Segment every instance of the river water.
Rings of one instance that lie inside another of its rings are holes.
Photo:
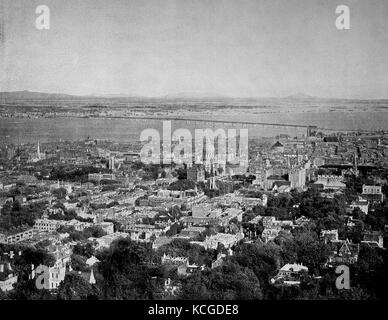
[[[93,139],[102,139],[125,142],[138,141],[142,130],[149,128],[157,129],[162,135],[162,121],[156,120],[113,119],[105,118],[64,118],[38,118],[34,119],[20,118],[0,118],[0,141],[10,143],[26,143],[39,141],[43,142],[63,140],[73,141],[85,139],[89,137]],[[234,120],[256,122],[280,123],[310,125],[341,130],[388,130],[388,112],[383,111],[363,112],[318,112],[266,113],[260,114],[247,112],[221,115],[207,115],[201,119]],[[273,136],[283,133],[294,136],[305,134],[305,129],[279,127],[253,127],[248,127],[250,137]],[[184,121],[172,122],[172,129],[186,128],[192,131],[196,128],[202,129],[209,128],[213,129],[224,128],[239,129],[243,126],[225,126],[221,124],[210,125],[205,123],[188,123]],[[197,113],[196,118],[200,117]]]

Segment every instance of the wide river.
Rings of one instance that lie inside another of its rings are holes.
[[[0,142],[17,143],[23,143],[39,141],[43,142],[65,140],[74,141],[88,138],[127,142],[132,141],[138,141],[142,130],[148,128],[157,129],[162,135],[162,120],[145,120],[97,118],[63,118],[38,118],[34,119],[16,118],[0,118]],[[382,111],[364,112],[337,112],[269,113],[242,113],[226,114],[222,116],[205,114],[201,119],[234,120],[257,122],[280,123],[308,125],[315,125],[319,127],[343,130],[388,130],[388,112]],[[249,127],[249,137],[272,136],[282,133],[293,135],[300,135],[305,134],[305,130],[301,129],[281,127]],[[205,123],[188,123],[182,121],[172,123],[173,130],[177,128],[187,128],[193,132],[194,128],[204,129],[209,126]],[[230,128],[241,129],[239,125],[226,127],[222,124],[215,124],[211,129],[224,128]],[[196,118],[201,117],[197,113]]]

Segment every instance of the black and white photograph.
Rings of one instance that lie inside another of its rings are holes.
[[[147,305],[134,304],[147,319],[176,319],[210,314],[225,319],[242,316],[244,301],[271,302],[272,307],[293,301],[383,301],[387,299],[388,170],[388,0],[0,0],[0,300],[136,300]],[[190,302],[189,308],[179,304]]]

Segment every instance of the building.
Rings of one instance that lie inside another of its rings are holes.
[[[178,265],[187,264],[188,262],[188,258],[186,257],[173,257],[164,253],[161,259],[161,263],[163,264],[167,264]]]
[[[33,238],[34,234],[34,229],[32,228],[20,228],[22,229],[10,230],[12,231],[7,231],[0,233],[0,243],[8,244],[12,244],[16,243]]]
[[[300,227],[301,227],[309,223],[310,221],[311,220],[305,217],[306,216],[303,216],[299,217],[299,218],[295,220],[295,226]]]
[[[13,273],[13,270],[10,262],[5,263],[1,262],[0,263],[0,288],[4,293],[13,289],[14,284],[16,284],[18,280],[18,276]]]
[[[321,233],[321,237],[325,243],[332,242],[337,242],[339,241],[338,234],[338,230],[336,229],[332,230],[322,230]]]
[[[265,228],[262,233],[261,236],[264,242],[266,243],[270,241],[273,241],[278,235],[281,230],[281,228],[279,227],[267,227],[269,228]]]
[[[91,173],[89,174],[88,175],[88,180],[90,181],[94,181],[98,182],[102,180],[115,180],[116,178],[114,174],[104,173],[105,174],[99,173]]]
[[[306,179],[306,169],[302,168],[294,168],[296,169],[292,169],[289,173],[289,180],[291,184],[291,189],[300,188],[304,189],[303,188],[305,187]]]
[[[318,175],[318,180],[313,184],[316,185],[322,185],[324,190],[342,190],[346,188],[346,183],[345,185],[342,181],[343,177],[342,176],[330,175]]]
[[[57,230],[61,225],[61,221],[57,220],[47,219],[37,219],[36,221],[35,219],[34,230],[41,232],[53,232]]]
[[[204,227],[199,227],[191,226],[193,227],[189,227],[182,230],[181,231],[179,235],[183,237],[192,238],[194,238],[202,234],[207,229]]]
[[[149,242],[153,240],[153,239],[158,237],[162,234],[168,231],[170,227],[169,225],[165,226],[165,227],[157,225],[141,224],[128,224],[124,226],[124,232],[128,233],[132,241]]]
[[[384,200],[384,196],[382,192],[382,187],[377,185],[365,185],[365,183],[362,187],[362,196],[368,200],[372,202],[381,202]]]
[[[384,248],[383,239],[384,239],[382,234],[380,232],[376,231],[372,231],[370,232],[365,232],[364,234],[363,241],[360,242],[363,244],[368,244],[366,245],[382,248]]]
[[[328,260],[325,264],[325,266],[330,267],[340,264],[344,264],[349,265],[354,263],[358,261],[359,248],[359,244],[352,244],[349,240],[345,240],[330,244],[334,248],[328,258]]]
[[[111,222],[101,222],[97,224],[98,227],[102,227],[101,228],[107,235],[115,233],[114,232],[114,224]]]
[[[352,205],[351,203],[350,207],[353,211],[355,208],[359,208],[363,213],[367,215],[368,214],[369,202],[367,200],[360,198],[356,201],[352,202]]]
[[[206,237],[205,241],[201,242],[194,241],[190,242],[193,244],[197,244],[203,246],[206,250],[211,249],[217,249],[219,245],[220,244],[221,244],[227,249],[228,249],[235,245],[239,241],[243,239],[244,238],[244,234],[240,231],[240,232],[236,234],[218,233],[214,235],[208,236]]]
[[[283,144],[282,144],[278,141],[273,145],[272,145],[271,149],[273,150],[271,151],[283,153],[284,152],[284,148]]]
[[[58,288],[60,284],[64,279],[66,274],[66,264],[59,262],[52,267],[49,267],[41,265],[34,269],[34,267],[32,264],[32,274],[31,276],[33,280],[37,275],[39,275],[43,273],[41,272],[45,273],[45,280],[47,280],[47,283],[45,283],[45,288],[49,290],[54,290]]]
[[[116,240],[120,239],[121,238],[127,238],[128,236],[128,234],[123,232],[115,232],[115,233],[103,236],[104,237],[96,238],[89,238],[97,243],[96,248],[96,250],[100,250],[102,249],[109,248],[112,243]]]
[[[187,180],[193,181],[196,182],[201,182],[205,181],[205,171],[203,167],[204,166],[194,165],[196,166],[188,167],[187,170]]]
[[[14,285],[16,284],[18,280],[18,276],[13,274],[14,273],[11,273],[7,275],[7,276],[4,280],[0,280],[0,290],[3,290],[1,291],[6,292],[12,290]]]
[[[290,285],[300,285],[300,281],[302,273],[308,273],[308,268],[305,266],[301,264],[295,263],[291,264],[287,264],[283,266],[275,277],[271,279],[271,283],[274,284],[279,283],[277,284]]]

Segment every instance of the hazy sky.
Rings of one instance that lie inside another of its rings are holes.
[[[324,97],[371,98],[388,98],[388,0],[175,0],[1,0],[0,12],[0,91],[26,90],[78,94],[91,94],[120,93],[132,95],[156,96],[186,92],[205,93],[243,97],[285,96],[299,92]],[[43,3],[51,9],[51,30],[36,30],[35,25],[35,8]],[[335,26],[336,7],[342,3],[350,7],[350,30],[337,30]]]

